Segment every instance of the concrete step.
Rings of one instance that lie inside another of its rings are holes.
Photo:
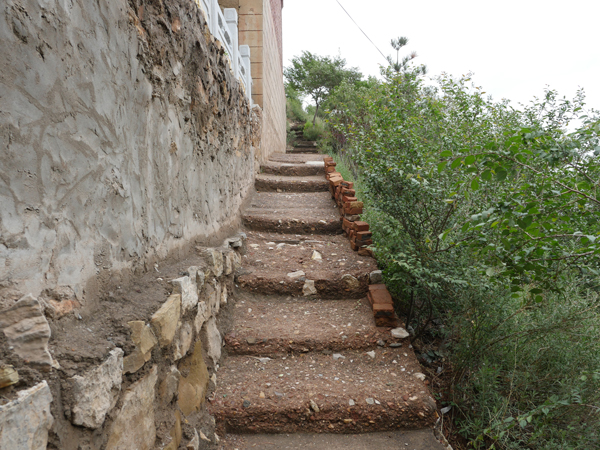
[[[309,161],[322,161],[325,155],[321,154],[309,153],[297,153],[293,154],[287,153],[274,153],[270,156],[269,161],[272,162],[293,163],[298,164],[305,163]]]
[[[324,176],[324,165],[322,161],[308,161],[301,164],[296,164],[276,162],[271,162],[261,165],[261,172],[265,174],[270,174],[282,176]]]
[[[236,277],[239,288],[255,293],[300,296],[304,296],[306,280],[313,280],[318,297],[324,299],[363,298],[367,294],[370,272],[377,270],[375,259],[367,256],[361,256],[351,249],[349,241],[341,235],[307,235],[291,236],[265,232],[249,231],[247,240],[248,252],[243,262],[244,272]],[[319,252],[321,259],[312,259],[315,252]],[[288,275],[300,271],[305,274]]]
[[[318,149],[317,147],[311,148],[313,147],[298,147],[296,146],[292,148],[287,150],[286,153],[296,154],[299,153],[311,153],[316,154],[318,153]]]
[[[315,148],[318,146],[317,145],[316,141],[312,141],[301,140],[294,142],[294,147],[299,148]]]
[[[226,435],[220,444],[223,450],[273,449],[280,450],[413,450],[451,450],[436,439],[432,430],[425,429],[423,430],[411,430],[339,435],[326,433],[300,433],[275,435],[271,434],[233,435]]]
[[[237,296],[235,307],[232,314],[232,329],[224,335],[228,354],[251,355],[284,354],[288,352],[339,352],[352,349],[373,350],[379,345],[403,345],[406,349],[409,341],[394,339],[386,328],[375,328],[372,311],[367,299],[351,300],[329,300],[258,295],[252,295],[243,291]]]
[[[245,226],[250,230],[299,234],[309,234],[313,233],[328,234],[342,234],[342,229],[338,211],[328,192],[309,193],[280,193],[260,192],[254,194],[250,206],[243,212],[242,219]]]
[[[230,356],[225,359],[218,372],[218,385],[209,407],[210,414],[215,415],[220,432],[263,433],[324,432],[335,433],[354,433],[431,427],[437,418],[436,405],[427,388],[420,379],[420,367],[414,355],[403,348],[375,349],[375,359],[363,351],[354,350],[341,352],[342,357],[313,353],[293,354],[285,356],[273,355],[271,360],[263,362],[252,356]]]
[[[270,192],[323,192],[329,190],[329,185],[324,175],[302,176],[285,176],[266,174],[258,174],[255,179],[255,187],[257,191]]]

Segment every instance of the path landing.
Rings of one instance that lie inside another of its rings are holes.
[[[373,449],[398,449],[439,450],[446,448],[433,437],[432,428],[438,416],[435,403],[424,381],[424,376],[408,340],[392,338],[389,328],[376,327],[366,294],[372,272],[378,269],[375,260],[351,250],[349,241],[343,237],[337,208],[327,190],[321,154],[296,152],[292,154],[274,154],[257,178],[255,194],[243,217],[248,237],[242,272],[236,275],[236,303],[224,338],[226,355],[218,371],[217,388],[209,403],[209,410],[216,417],[222,449]]]

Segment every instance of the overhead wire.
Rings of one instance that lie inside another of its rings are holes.
[[[339,5],[358,28],[371,43],[378,51],[387,62],[387,58],[376,45],[362,29],[343,6],[340,2],[339,0],[336,0]]]

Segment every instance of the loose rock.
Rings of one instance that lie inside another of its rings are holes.
[[[403,328],[399,328],[392,329],[391,332],[392,337],[399,339],[403,339],[408,337],[411,335]]]

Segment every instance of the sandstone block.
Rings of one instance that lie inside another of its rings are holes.
[[[19,392],[17,399],[0,406],[0,449],[46,450],[48,441],[48,432],[52,426],[53,420],[50,409],[50,404],[52,400],[52,395],[45,379],[38,385]]]
[[[170,296],[166,302],[161,307],[151,318],[151,324],[155,334],[161,347],[168,346],[172,341],[175,335],[181,314],[181,297],[178,293]]]
[[[182,377],[179,384],[178,399],[178,404],[180,409],[186,417],[199,409],[204,402],[209,380],[208,371],[202,355],[202,344],[197,340],[193,353],[181,361],[179,367],[180,371],[189,373],[187,377]]]
[[[233,269],[234,271],[242,267],[242,259],[241,255],[237,252],[233,252]]]
[[[161,383],[159,387],[159,397],[162,404],[165,405],[169,404],[177,393],[180,379],[181,379],[181,374],[175,366],[172,366],[169,372]]]
[[[172,280],[171,281],[174,287],[173,294],[181,294],[181,300],[182,314],[184,314],[188,311],[192,309],[197,305],[198,301],[198,289],[196,284],[189,276],[186,276]]]
[[[20,299],[16,304],[0,312],[0,328],[6,336],[8,341],[8,345],[12,347],[17,355],[26,362],[50,368],[54,363],[48,349],[48,342],[51,335],[51,331],[49,325],[38,301],[30,293]]]
[[[220,309],[221,294],[222,288],[220,283],[215,278],[211,281],[213,282],[206,285],[205,296],[205,300],[207,303],[209,314],[210,316],[214,316],[218,314]]]
[[[203,250],[203,256],[207,263],[209,271],[216,277],[222,276],[224,265],[223,258],[223,254],[221,250],[214,248]]]
[[[187,450],[199,450],[200,441],[198,433],[196,429],[194,427],[194,435],[192,439],[189,442],[186,447]]]
[[[226,305],[227,304],[228,296],[227,287],[224,283],[222,286],[222,290],[220,298],[220,306]]]
[[[234,270],[234,255],[235,251],[231,250],[228,250],[224,252],[224,267],[223,274],[226,275],[230,275]]]
[[[221,357],[222,339],[221,335],[217,327],[216,321],[216,317],[212,317],[205,323],[205,337],[207,345],[207,354],[212,360],[214,364],[217,364]]]
[[[73,391],[74,404],[72,406],[71,420],[73,424],[93,429],[98,429],[103,425],[106,415],[116,404],[121,390],[123,366],[123,349],[116,348],[109,353],[107,360],[98,367],[81,376],[77,375],[70,379]]]
[[[136,347],[132,353],[123,358],[123,373],[136,373],[147,362],[151,359],[151,351],[158,342],[150,326],[145,324],[143,321],[132,321],[127,323],[131,330],[131,338]]]
[[[191,323],[185,322],[180,328],[176,339],[174,343],[174,360],[178,360],[185,356],[189,350],[192,342],[193,332]]]
[[[170,432],[171,441],[168,445],[164,447],[164,450],[176,450],[178,449],[183,437],[182,433],[181,420],[181,416],[179,412],[176,412],[175,415],[176,419],[173,427]]]
[[[205,275],[203,271],[197,266],[190,266],[188,269],[189,276],[192,282],[196,284],[196,290],[197,294],[203,287],[205,282]]]
[[[158,378],[156,365],[154,366],[148,375],[130,386],[123,396],[123,404],[110,430],[106,450],[150,450],[154,448],[156,433],[154,411],[155,386]]]
[[[19,379],[19,375],[17,370],[11,365],[4,365],[0,367],[0,389],[18,383]]]
[[[208,303],[205,301],[199,301],[198,306],[196,317],[194,321],[194,328],[197,334],[201,331],[203,325],[210,316],[210,312],[208,307]]]

